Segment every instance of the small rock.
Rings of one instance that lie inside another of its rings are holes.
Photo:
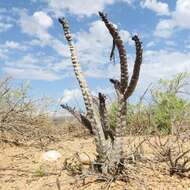
[[[44,153],[43,152],[42,158],[43,160],[48,161],[55,161],[61,157],[61,155],[58,151],[52,150],[48,151]]]
[[[93,160],[92,156],[90,156],[84,153],[79,153],[78,155],[80,160],[82,163],[82,164],[86,165],[90,165],[91,164]]]

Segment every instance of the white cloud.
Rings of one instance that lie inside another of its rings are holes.
[[[120,30],[120,34],[123,41],[129,43],[130,46],[131,44],[132,46],[133,42],[131,38],[131,34],[126,30]]]
[[[120,74],[120,65],[118,64],[111,64],[107,63],[107,65],[103,67],[98,67],[95,65],[88,68],[85,73],[86,76],[96,78],[107,78],[105,79],[114,78],[119,78]]]
[[[150,83],[151,82],[156,82],[161,78],[169,78],[174,75],[180,72],[190,72],[190,53],[186,53],[174,51],[145,51],[144,53],[144,57],[140,75],[140,80],[135,93],[139,95],[141,95]],[[119,76],[119,64],[115,65],[111,65],[109,64],[107,68],[103,70],[97,69],[98,70],[91,69],[89,74],[91,77],[93,73],[95,77],[105,78],[109,77],[118,78]],[[79,89],[71,89],[73,90],[68,90],[64,91],[63,96],[64,101],[61,102],[65,103],[69,103],[75,101],[83,101],[79,98],[81,98],[81,94]],[[102,92],[106,94],[111,95],[115,92],[114,91],[111,85],[110,86],[103,89],[100,87],[96,87],[96,90],[92,93],[97,95],[98,92]],[[129,64],[129,67],[130,75],[132,70],[134,62],[134,57],[132,60],[130,56],[129,55],[130,59],[128,60]],[[105,75],[106,72],[106,77]]]
[[[148,48],[155,46],[156,42],[155,44],[155,41],[151,41],[145,46]]]
[[[4,43],[5,44],[0,45],[1,48],[6,49],[13,49],[22,50],[26,50],[27,47],[26,46],[15,41],[9,41],[9,40]]]
[[[94,77],[99,76],[100,72],[94,72],[94,70],[101,69],[101,67],[107,65],[109,62],[109,55],[111,50],[112,44],[112,38],[108,31],[103,22],[98,20],[99,21],[95,21],[90,24],[89,31],[81,31],[75,34],[76,44],[80,61],[80,62],[84,67],[88,69],[86,73],[89,77],[90,75]],[[125,30],[121,30],[121,35],[123,38],[124,42],[130,41],[129,40],[129,36],[130,36],[129,32]],[[105,74],[102,75],[105,76]]]
[[[70,59],[70,52],[68,48],[67,44],[65,44],[59,40],[55,38],[52,37],[50,41],[49,42],[49,46],[50,46],[60,55],[64,56],[65,60],[68,56]]]
[[[2,67],[3,72],[14,77],[15,78],[23,79],[40,80],[44,80],[51,81],[60,79],[64,77],[62,74],[60,78],[60,76],[59,73],[55,72],[54,71],[51,67],[51,63],[52,61],[48,56],[47,59],[46,59],[42,57],[39,57],[28,54],[21,58],[17,60],[12,61],[10,60],[5,62],[5,66]]]
[[[185,53],[174,51],[171,52],[167,51],[145,51],[144,54],[144,58],[143,63],[147,63],[142,65],[142,76],[147,78],[150,81],[155,81],[152,79],[166,78],[170,77],[170,76],[180,72],[190,72],[190,66],[189,68],[190,62],[190,53]]]
[[[11,58],[10,53],[12,52],[16,52],[17,50],[24,51],[27,49],[27,46],[24,44],[19,43],[15,41],[10,41],[8,40],[4,42],[5,43],[0,44],[0,58],[2,59],[2,63],[3,62]]]
[[[6,60],[8,57],[7,56],[8,50],[6,49],[0,48],[0,59]]]
[[[33,39],[30,43],[29,41],[29,45],[34,46],[41,46],[39,47],[49,46],[53,48],[58,54],[64,56],[64,57],[68,57],[70,55],[67,46],[59,40],[55,38],[55,37],[48,33],[48,29],[53,25],[53,21],[46,13],[41,11],[37,12],[34,12],[32,16],[29,15],[24,11],[21,12],[20,20],[20,24],[22,32],[26,33],[29,35],[36,37],[38,39]]]
[[[186,53],[175,51],[160,51],[154,50],[156,51],[144,51],[143,62],[142,67],[141,65],[140,79],[137,86],[134,96],[132,96],[132,99],[136,97],[139,97],[145,92],[146,88],[151,84],[149,83],[153,83],[153,86],[157,83],[159,79],[168,79],[172,77],[176,74],[180,72],[190,72],[190,66],[189,68],[190,62],[190,53]],[[136,101],[140,100],[137,98]]]
[[[52,26],[53,22],[51,18],[46,13],[41,11],[37,12],[35,12],[32,16],[26,15],[28,14],[24,11],[21,12],[20,21],[20,25],[23,32],[29,34],[29,35],[33,35],[41,39],[46,41],[47,40],[51,37],[50,36],[47,30]]]
[[[186,48],[190,49],[190,44],[188,44],[187,43]]]
[[[51,18],[45,13],[41,11],[37,12],[36,11],[33,15],[33,17],[37,24],[38,24],[42,27],[46,29],[47,29],[52,26],[53,22]]]
[[[12,41],[6,41],[5,45],[7,48],[16,49],[19,47],[19,43]]]
[[[15,20],[16,19],[12,18],[9,14],[6,14],[10,11],[5,8],[0,8],[0,32],[5,32],[7,31],[14,26]],[[11,12],[14,14],[14,11]]]
[[[66,104],[67,103],[77,101],[81,101],[82,97],[81,90],[77,88],[75,89],[66,89],[64,90],[63,95],[60,101],[60,103]]]
[[[39,39],[34,39],[30,41],[27,43],[31,46],[35,46],[44,47],[47,45],[47,42]]]
[[[71,106],[76,107],[74,106],[81,107],[77,110],[84,110],[84,102],[81,91],[79,88],[73,88],[71,89],[65,89],[63,92],[63,94],[58,102],[59,106],[61,104],[69,104]],[[110,84],[109,87],[101,87],[97,86],[91,90],[92,95],[96,97],[97,97],[99,92],[103,93],[108,96],[108,101],[112,98],[115,91]]]
[[[134,0],[94,0],[54,0],[45,0],[48,4],[49,7],[51,11],[53,11],[56,16],[62,16],[66,13],[64,12],[70,12],[68,13],[76,15],[80,17],[86,16],[88,17],[94,14],[96,14],[99,12],[97,11],[102,11],[104,10],[106,6],[112,5],[116,2],[124,2],[130,5],[132,4]]]
[[[0,32],[4,32],[11,28],[12,26],[13,28],[13,24],[7,23],[5,23],[1,22],[0,25]]]
[[[154,35],[158,37],[167,38],[171,37],[172,33],[173,35],[174,29],[176,26],[176,25],[175,21],[171,19],[166,19],[168,20],[161,20],[157,25],[155,30]]]
[[[169,8],[167,3],[164,3],[160,1],[154,0],[143,0],[142,2],[141,0],[141,5],[143,8],[147,8],[155,12],[159,15],[169,15],[170,13]]]
[[[136,0],[121,0],[124,2],[128,3],[130,5]]]
[[[59,78],[56,74],[50,71],[45,70],[41,69],[23,68],[24,69],[20,68],[6,67],[4,67],[3,70],[6,74],[18,79],[22,79],[39,80],[45,80],[49,81],[58,80]]]
[[[66,10],[67,11],[73,14],[83,16],[91,16],[92,14],[96,14],[99,12],[97,11],[102,11],[106,5],[109,5],[114,3],[114,0],[95,0],[97,1],[91,0],[63,0],[46,0],[50,8],[54,11],[56,15],[63,16]]]
[[[39,63],[37,59],[33,56],[29,54],[22,57],[22,58],[16,61],[12,61],[11,63],[11,61],[7,61],[6,64],[6,65],[11,66],[15,66],[21,68],[26,68],[24,67],[33,68],[38,68],[37,64]]]
[[[181,26],[179,27],[190,29],[190,2],[189,0],[177,0],[176,7],[176,11],[174,13],[173,19],[176,20],[178,26]]]
[[[174,47],[176,46],[176,42],[174,41],[169,40],[165,41],[165,43],[167,46]]]
[[[111,50],[112,42],[112,38],[108,31],[103,22],[98,20],[93,22],[89,25],[89,31],[81,31],[73,35],[75,40],[79,58],[81,64],[86,75],[90,77],[99,77],[103,78],[110,77],[117,77],[119,72],[119,65],[109,64],[109,55]],[[63,70],[68,71],[72,66],[70,59],[70,53],[67,44],[64,44],[60,41],[49,34],[47,30],[44,31],[50,36],[47,40],[41,39],[41,34],[40,36],[33,28],[29,31],[24,31],[32,36],[36,36],[39,38],[31,41],[31,45],[40,45],[44,46],[46,45],[50,46],[60,55],[64,56],[64,61],[57,62],[51,64],[51,70],[45,69],[45,71],[49,71],[57,73]],[[20,63],[16,63],[18,69],[22,69],[23,65],[27,70],[29,66],[30,69],[38,69],[38,67],[36,68],[36,63],[28,64],[32,61],[26,59],[26,56],[25,59],[20,59]],[[124,42],[130,42],[130,33],[126,30],[121,30],[120,32]],[[35,24],[34,19],[35,12],[32,16],[28,16],[25,12],[26,16],[23,21],[28,24],[32,20]],[[47,29],[51,26],[50,22],[44,27],[40,27]],[[43,59],[39,59],[37,63],[43,62]],[[105,72],[108,73],[106,77]],[[43,68],[39,68],[40,71]],[[36,17],[38,18],[39,13]],[[67,74],[70,76],[72,74]],[[30,25],[28,29],[30,29]],[[40,21],[37,22],[40,23]]]
[[[92,92],[92,96],[93,95],[96,97],[98,97],[98,93],[100,92],[106,95],[107,97],[108,95],[110,99],[111,97],[115,92],[115,90],[111,84],[110,82],[109,85],[109,86],[104,85],[104,87],[98,86],[97,85],[95,89],[90,92]]]
[[[70,58],[65,58],[59,62],[57,62],[53,65],[52,70],[56,72],[64,72],[64,76],[70,76],[70,77],[74,75],[72,66]],[[67,71],[67,75],[66,73]]]
[[[89,27],[88,31],[83,31],[83,30],[79,32],[74,34],[75,43],[77,50],[77,52],[82,69],[85,74],[85,76],[89,77],[98,78],[103,78],[118,77],[119,73],[119,64],[113,65],[115,64],[110,64],[110,62],[109,57],[112,45],[112,38],[108,31],[103,22],[98,20],[91,23]],[[124,42],[129,42],[130,44],[130,35],[128,31],[126,30],[121,30],[120,32]],[[65,61],[71,65],[70,58],[68,55],[68,60],[64,59]],[[59,68],[62,68],[61,64]],[[63,68],[65,67],[63,64]]]
[[[190,1],[188,0],[177,0],[176,3],[176,7],[175,11],[171,14],[171,18],[169,19],[161,20],[157,25],[155,31],[155,36],[166,38],[167,38],[171,37],[173,32],[178,28],[183,29],[190,29],[190,9]]]
[[[89,31],[84,31],[78,32],[75,36],[76,41],[77,39],[76,45],[80,53],[81,54],[83,55],[82,59],[84,59],[84,57],[90,59],[94,59],[94,55],[99,56],[97,57],[101,56],[102,52],[108,48],[111,47],[112,43],[112,39],[107,29],[102,21],[94,21],[94,22],[90,24]],[[100,62],[102,61],[100,60],[99,60]],[[86,53],[86,57],[85,55]]]
[[[111,50],[112,42],[112,38],[107,29],[102,21],[98,20],[93,22],[89,26],[89,30],[85,31],[83,30],[77,33],[73,34],[75,40],[79,58],[81,64],[86,75],[92,77],[105,77],[105,73],[101,72],[102,68],[109,62],[109,55]],[[48,46],[53,48],[56,52],[64,58],[64,62],[60,61],[59,63],[53,64],[52,71],[57,72],[64,70],[70,70],[72,65],[70,59],[70,54],[68,46],[48,33],[48,28],[52,26],[52,22],[46,18],[47,22],[43,27],[43,21],[47,15],[41,18],[42,12],[36,12],[30,17],[26,12],[22,12],[20,22],[22,30],[26,33],[37,38],[31,41],[30,45],[40,46],[44,46],[48,45]],[[126,30],[121,30],[120,32],[124,42],[128,42],[131,43],[130,38],[130,33]],[[115,67],[109,66],[106,68],[111,71]],[[40,28],[36,28],[36,24],[37,22]],[[44,34],[49,37],[44,39]],[[97,70],[97,73],[94,73],[94,70]],[[43,20],[38,20],[40,18]],[[72,74],[67,74],[70,76]]]
[[[76,44],[76,46],[78,53],[79,60],[81,64],[86,75],[90,76],[91,77],[95,77],[99,74],[98,70],[102,70],[102,66],[109,62],[109,54],[111,50],[112,43],[112,39],[105,26],[102,21],[93,21],[95,22],[91,23],[88,31],[81,31],[75,34]]]

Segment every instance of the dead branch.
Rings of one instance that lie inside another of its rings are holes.
[[[142,55],[143,51],[142,47],[142,43],[137,35],[134,35],[136,36],[132,36],[134,37],[131,39],[135,41],[136,51],[136,57],[134,66],[133,71],[133,73],[128,87],[125,93],[125,95],[126,99],[131,96],[137,84],[139,77],[141,64],[142,62]]]
[[[117,48],[119,52],[120,61],[121,73],[121,91],[124,92],[128,84],[128,72],[127,57],[125,47],[123,42],[120,36],[118,31],[112,23],[108,20],[106,15],[104,13],[100,12],[99,13],[99,14],[103,22],[104,22],[110,33]]]
[[[93,132],[91,124],[88,118],[80,112],[78,111],[74,108],[73,108],[66,104],[61,104],[60,106],[64,109],[68,111],[70,113],[76,118],[79,123],[81,123],[81,125],[85,127],[89,130],[92,135],[93,133]]]
[[[106,105],[105,101],[106,97],[104,94],[100,93],[99,94],[99,108],[100,118],[101,120],[104,133],[106,139],[108,139],[108,137],[110,138],[113,143],[114,139],[114,135],[115,137],[113,130],[111,130],[109,122],[108,114],[107,112]]]

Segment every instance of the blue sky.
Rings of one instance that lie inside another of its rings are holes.
[[[44,95],[54,98],[57,102],[61,101],[68,104],[81,106],[81,96],[78,84],[73,74],[67,44],[64,38],[62,29],[57,20],[58,17],[65,16],[69,21],[77,49],[78,54],[82,68],[87,78],[90,87],[95,95],[99,90],[112,97],[114,93],[112,86],[108,81],[109,78],[115,78],[119,77],[119,64],[114,65],[109,62],[109,56],[112,44],[112,40],[104,25],[100,20],[97,14],[98,11],[103,11],[107,13],[111,21],[116,24],[126,45],[128,57],[129,69],[131,71],[134,61],[134,45],[131,39],[131,35],[139,34],[143,42],[144,52],[142,70],[139,83],[136,92],[131,100],[135,102],[151,82],[155,83],[160,78],[168,78],[179,72],[190,71],[190,18],[190,0],[100,0],[13,0],[0,0],[0,72],[1,76],[10,76],[14,78],[17,85],[28,79],[31,85],[30,94],[35,97]]]

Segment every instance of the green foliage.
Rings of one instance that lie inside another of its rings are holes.
[[[150,120],[147,114],[147,106],[146,106],[142,104],[128,104],[127,107],[127,126],[126,130],[127,134],[147,133]],[[117,113],[117,103],[115,102],[113,102],[110,107],[109,112],[109,118],[111,126],[111,127],[115,128],[116,127]]]
[[[13,139],[19,142],[23,142],[29,139],[37,138],[39,142],[40,136],[48,134],[50,131],[51,120],[48,117],[47,113],[47,109],[46,109],[49,104],[49,99],[45,98],[38,100],[33,98],[29,96],[29,89],[30,87],[28,82],[23,83],[20,87],[16,87],[11,85],[13,81],[9,78],[0,79],[0,135],[2,135],[4,139],[8,138]]]
[[[25,81],[21,86],[22,87],[15,88],[11,88],[10,93],[12,97],[19,98],[27,98],[29,89],[30,89],[30,85],[29,81]]]
[[[157,102],[153,107],[154,119],[156,127],[162,132],[168,134],[171,132],[172,122],[177,122],[182,120],[184,112],[188,104],[186,101],[179,97],[173,94],[161,93],[160,94],[155,96],[156,100],[157,98]]]
[[[182,97],[180,93],[182,92],[186,85],[186,79],[190,76],[186,73],[181,73],[176,75],[173,79],[169,80],[160,80],[157,88],[156,89],[152,89],[151,94],[152,94],[153,102],[151,109],[153,114],[153,119],[155,127],[157,130],[164,134],[169,134],[174,131],[172,131],[172,127],[176,127],[186,120],[187,114],[188,114],[189,102]]]
[[[43,166],[39,166],[39,168],[37,168],[34,174],[35,177],[42,177],[46,176],[46,174],[45,170]]]
[[[113,103],[110,105],[109,111],[108,115],[109,113],[109,121],[112,128],[115,128],[116,127],[117,113],[117,102],[113,101],[115,102],[111,102]]]
[[[134,134],[132,135],[139,134],[145,134],[149,133],[149,129],[151,124],[150,122],[151,122],[149,115],[149,107],[146,105],[142,103],[137,103],[139,104],[129,104],[128,106],[127,123],[127,133],[130,134]]]
[[[188,86],[189,74],[185,73],[180,73],[169,80],[165,80],[161,79],[158,84],[158,85],[151,89],[151,98],[149,103],[145,104],[141,101],[137,104],[128,104],[127,109],[127,127],[126,129],[128,134],[148,134],[154,132],[158,132],[162,134],[169,134],[173,132],[174,128],[178,128],[183,126],[187,124],[188,125],[190,121],[190,105],[189,101],[185,97],[189,94],[185,91]],[[110,107],[109,112],[109,117],[111,125],[114,129],[116,127],[117,111],[117,102],[113,102]],[[182,96],[185,94],[186,96]]]
[[[158,86],[159,87],[157,87],[151,91],[153,102],[151,106],[151,109],[153,117],[152,118],[154,122],[154,126],[155,126],[157,130],[164,134],[168,134],[172,132],[172,127],[176,127],[178,125],[182,124],[185,120],[187,116],[188,112],[189,105],[188,101],[183,98],[180,93],[182,92],[186,84],[186,80],[188,76],[186,73],[180,73],[170,80],[160,80]]]

